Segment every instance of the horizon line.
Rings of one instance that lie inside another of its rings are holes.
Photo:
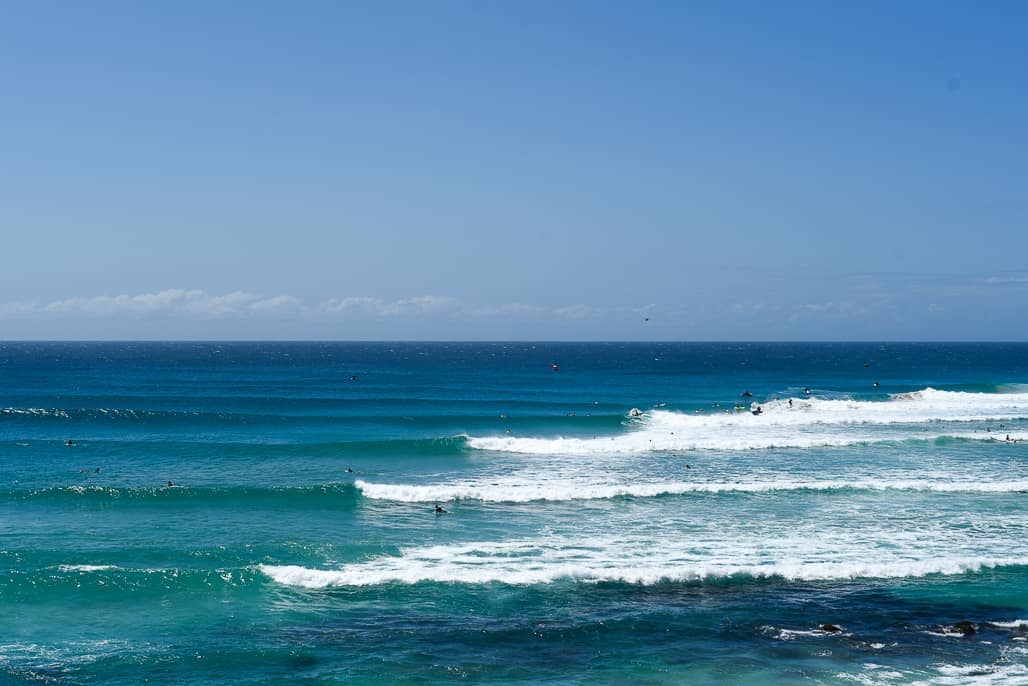
[[[1028,340],[1002,339],[951,340],[935,339],[916,340],[906,339],[700,339],[685,340],[681,339],[445,339],[439,338],[413,339],[256,339],[241,338],[234,339],[174,338],[170,339],[0,339],[0,345],[16,343],[67,343],[90,344],[159,343],[199,343],[222,344],[256,343],[275,344],[419,344],[430,343],[453,344],[487,343],[506,344],[687,344],[1028,344]]]

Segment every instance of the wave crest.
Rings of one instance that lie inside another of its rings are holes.
[[[501,480],[492,479],[487,484],[473,481],[422,485],[410,484],[379,484],[358,480],[353,484],[367,499],[422,503],[468,500],[503,503],[521,503],[539,501],[569,501],[629,497],[646,498],[695,494],[769,493],[803,491],[829,492],[880,491],[992,494],[1028,492],[1028,480],[995,482],[981,481],[935,481],[926,479],[860,480],[799,480],[781,479],[769,481],[723,482],[698,482],[604,483],[569,480],[548,482],[536,480],[532,481]]]
[[[379,558],[369,562],[346,565],[338,569],[316,569],[295,565],[260,565],[258,569],[277,583],[311,589],[372,586],[385,584],[450,583],[476,584],[499,583],[514,585],[546,584],[564,580],[589,583],[607,582],[652,585],[667,583],[777,579],[796,581],[824,581],[861,579],[918,578],[933,575],[960,575],[995,568],[1028,564],[1028,558],[968,558],[883,562],[816,562],[788,561],[758,564],[688,563],[667,566],[639,561],[616,563],[612,560],[576,560],[580,555],[553,555],[548,549],[527,545],[520,551],[509,547],[502,556],[480,546],[447,547],[448,553],[426,551],[411,556]]]

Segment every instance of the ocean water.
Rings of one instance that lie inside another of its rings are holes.
[[[0,343],[0,684],[422,684],[466,682],[492,684],[1028,684],[1028,345],[1024,344],[84,343]]]

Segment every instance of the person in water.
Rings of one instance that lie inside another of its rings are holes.
[[[435,504],[435,514],[444,514],[449,513],[444,509],[439,505],[439,504]]]

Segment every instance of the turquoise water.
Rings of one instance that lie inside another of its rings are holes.
[[[0,683],[108,684],[441,683],[939,683],[1028,683],[1028,344],[502,344],[0,343]]]

